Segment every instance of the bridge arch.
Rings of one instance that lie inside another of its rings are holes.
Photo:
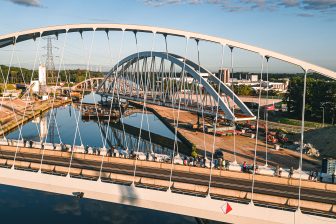
[[[35,40],[38,38],[45,36],[54,35],[57,37],[61,34],[66,33],[77,32],[81,33],[89,31],[100,31],[107,32],[115,30],[120,31],[131,31],[153,33],[167,35],[184,37],[188,38],[216,43],[234,48],[238,48],[259,54],[264,57],[273,58],[299,66],[304,70],[318,73],[329,78],[336,79],[336,72],[292,57],[272,51],[258,47],[234,41],[223,38],[185,31],[151,26],[123,24],[66,24],[68,25],[48,26],[50,27],[39,28],[8,34],[0,35],[0,48],[31,39]]]
[[[93,77],[95,78],[90,78],[83,81],[71,87],[71,88],[73,91],[87,89],[87,90],[96,89],[100,86],[104,78],[100,77]]]
[[[141,60],[151,58],[157,58],[168,61],[173,64],[181,68],[195,80],[204,87],[205,91],[215,100],[219,107],[224,113],[224,118],[234,121],[243,120],[250,120],[256,118],[246,105],[240,100],[236,94],[214,75],[206,69],[189,60],[177,55],[164,52],[145,51],[143,52],[139,52],[128,56],[117,63],[110,71],[106,76],[104,80],[98,88],[96,92],[102,95],[108,95],[105,89],[106,87],[106,83],[108,83],[112,76],[120,76],[118,70],[119,69],[123,69],[123,70],[133,64],[137,63]],[[225,102],[220,94],[214,88],[209,81],[210,81],[219,86],[222,93],[226,94],[227,97],[232,99],[235,104],[239,107],[242,112],[242,116],[236,117],[230,108],[227,102]],[[204,76],[200,74],[206,73],[208,77],[208,80],[203,77]],[[111,87],[107,87],[107,89],[111,90]]]

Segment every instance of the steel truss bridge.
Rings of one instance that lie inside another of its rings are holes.
[[[192,176],[186,177],[184,172],[178,180],[172,173],[187,169],[177,165],[174,155],[179,156],[174,143],[171,163],[147,162],[153,174],[146,173],[141,164],[147,164],[136,157],[135,159],[114,159],[105,145],[99,151],[98,155],[87,155],[82,146],[71,145],[68,153],[60,152],[61,146],[41,141],[31,148],[27,147],[20,138],[16,142],[3,138],[0,148],[3,154],[0,171],[0,183],[10,185],[70,195],[81,191],[84,197],[153,209],[232,223],[335,223],[336,202],[331,200],[335,195],[336,189],[326,184],[313,187],[315,198],[301,195],[302,184],[307,184],[306,188],[310,189],[309,184],[302,180],[302,162],[299,168],[300,174],[298,180],[290,187],[287,183],[288,191],[284,192],[286,201],[281,201],[282,193],[274,191],[255,189],[256,178],[264,179],[264,185],[268,182],[274,187],[279,187],[275,179],[268,177],[257,177],[254,170],[247,178],[247,183],[251,185],[250,191],[241,191],[236,182],[245,175],[233,172],[224,173],[231,178],[236,178],[231,185],[224,185],[226,178],[213,177],[219,173],[211,167],[195,169],[203,179],[194,182]],[[195,40],[197,44],[202,41],[218,44],[224,49],[228,48],[231,52],[237,48],[256,53],[261,59],[261,76],[263,72],[263,65],[273,58],[298,66],[303,70],[305,83],[308,72],[315,72],[336,80],[336,73],[328,69],[268,50],[218,37],[171,29],[147,26],[120,24],[73,24],[33,29],[0,36],[0,48],[12,47],[12,59],[15,52],[15,45],[28,40],[41,40],[41,37],[53,35],[57,37],[77,32],[82,36],[83,32],[106,32],[108,38],[110,32],[133,32],[138,45],[137,33],[152,33],[154,41],[156,36],[163,35],[167,44],[167,36],[176,36],[186,40],[186,54],[182,56],[169,52],[159,52],[152,49],[137,52],[119,60],[102,81],[98,80],[85,81],[77,87],[83,91],[88,88],[94,90],[104,98],[122,98],[142,103],[145,110],[146,104],[155,104],[181,110],[191,111],[215,117],[214,122],[221,116],[230,121],[250,120],[257,119],[257,137],[258,134],[259,113],[255,116],[222,80],[221,74],[217,77],[199,63],[194,62],[186,58],[188,41]],[[77,162],[87,158],[92,160],[92,167],[86,167]],[[179,120],[178,115],[175,124],[175,142]],[[303,105],[303,116],[305,101],[305,86],[304,84]],[[233,210],[226,214],[229,203]],[[101,136],[109,136],[108,128]],[[17,122],[21,133],[23,123]],[[79,118],[75,116],[77,124],[76,133],[77,135]],[[139,142],[138,144],[134,151],[139,152]],[[112,166],[121,167],[118,172]],[[269,202],[262,205],[258,201]],[[192,172],[192,167],[188,168],[188,172]],[[64,163],[63,158],[69,159]],[[301,145],[303,145],[303,131]],[[8,79],[4,78],[6,85]],[[233,106],[228,102],[234,102]],[[201,196],[196,192],[202,192]]]

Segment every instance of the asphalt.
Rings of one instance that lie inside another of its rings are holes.
[[[298,199],[299,188],[297,186],[279,185],[272,183],[268,183],[255,181],[254,186],[254,193],[285,197],[288,198]],[[217,176],[212,176],[211,181],[211,186],[227,189],[238,190],[247,192],[251,192],[252,188],[252,181],[243,179],[235,179],[227,177]],[[332,204],[336,204],[336,192],[315,189],[301,188],[301,199],[304,200]],[[210,178],[209,175],[191,173],[180,171],[173,171],[172,176],[172,181],[208,186]],[[136,176],[154,178],[165,180],[169,180],[170,174],[170,170],[167,170],[155,168],[137,166],[136,171]],[[103,163],[103,172],[110,172],[118,174],[134,175],[134,166],[125,164],[115,163]],[[74,158],[70,167],[100,171],[101,162],[76,159]],[[43,164],[66,166],[70,166],[70,159],[66,158],[50,156],[44,156],[43,160]],[[15,156],[17,161],[23,161],[41,163],[41,155],[25,153],[19,153]],[[9,159],[13,160],[15,155],[14,152],[0,150],[0,158]]]

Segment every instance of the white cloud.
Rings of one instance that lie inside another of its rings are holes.
[[[217,5],[226,11],[233,12],[242,11],[257,10],[266,11],[264,10],[272,11],[277,10],[283,8],[295,8],[305,13],[300,13],[303,14],[308,15],[307,11],[314,12],[335,12],[336,8],[336,0],[283,0],[279,1],[267,0],[143,0],[146,5],[155,6],[155,7],[167,5],[188,4],[208,4]]]
[[[7,0],[15,4],[21,5],[29,7],[42,7],[41,2],[40,4],[40,0]]]

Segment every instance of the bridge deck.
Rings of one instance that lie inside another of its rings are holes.
[[[255,189],[254,189],[256,201],[260,200],[267,204],[294,209],[298,196],[298,180],[290,180],[283,178],[260,176],[256,175]],[[336,186],[328,184],[316,183],[308,181],[303,181],[301,199],[307,203],[302,203],[302,210],[312,213],[318,213],[336,218],[336,213],[331,213],[331,211],[336,212],[336,193]],[[248,201],[251,190],[251,175],[220,170],[213,170],[212,184],[211,185],[212,189],[211,193],[218,198],[236,198],[237,201]],[[201,195],[206,195],[208,188],[209,174],[210,170],[206,168],[193,167],[174,165],[172,180],[173,182],[173,187],[182,188],[182,190],[188,190]],[[144,161],[137,161],[137,167],[136,178],[149,178],[157,180],[156,182],[162,187],[168,188],[169,182],[170,164]],[[86,176],[94,179],[98,178],[102,158],[100,156],[79,154],[75,153],[72,165],[74,174]],[[67,152],[45,150],[44,160],[43,161],[44,167],[48,167],[49,171],[66,175],[70,161],[71,154]],[[103,172],[112,175],[124,175],[129,176],[128,181],[132,181],[135,160],[108,157],[104,158]],[[26,169],[38,169],[41,159],[42,151],[29,148],[20,148],[16,160],[16,167],[22,167]],[[1,146],[0,151],[1,163],[9,165],[13,163],[16,147],[5,146]]]

